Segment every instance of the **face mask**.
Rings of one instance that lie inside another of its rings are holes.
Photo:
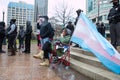
[[[44,18],[40,18],[41,23],[42,23],[46,20]]]
[[[113,2],[113,4],[114,6],[118,5],[118,2]]]

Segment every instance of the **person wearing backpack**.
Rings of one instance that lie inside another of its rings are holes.
[[[2,50],[2,45],[5,35],[5,22],[0,22],[0,53],[4,53],[6,52]]]

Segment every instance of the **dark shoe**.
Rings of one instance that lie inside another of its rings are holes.
[[[30,51],[22,51],[27,54],[28,53],[30,53]]]
[[[10,52],[9,51],[8,56],[15,56],[15,54],[14,54]]]
[[[72,47],[79,47],[79,45],[77,44],[74,46]]]
[[[23,51],[23,53],[26,53],[28,51]]]
[[[5,51],[1,50],[0,53],[7,53]]]
[[[8,49],[8,52],[11,52],[11,49]]]
[[[24,52],[27,54],[28,54],[31,52],[29,51]]]
[[[8,54],[8,56],[15,56],[15,54]]]
[[[16,55],[16,53],[14,49],[12,49],[11,52],[12,54],[10,55]]]

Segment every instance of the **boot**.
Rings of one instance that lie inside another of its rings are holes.
[[[42,59],[43,59],[43,54],[45,53],[41,50],[38,54],[32,56],[35,58]]]
[[[11,55],[9,52],[8,56],[12,56],[16,55],[16,54],[14,49],[11,49]]]
[[[12,52],[11,56],[12,56],[16,55],[15,49],[11,49],[13,50],[10,52]]]
[[[49,60],[47,59],[45,59],[45,61],[39,64],[42,66],[49,66]]]
[[[11,49],[8,49],[8,52],[11,52]]]
[[[11,54],[11,49],[8,49],[8,56],[12,55]]]

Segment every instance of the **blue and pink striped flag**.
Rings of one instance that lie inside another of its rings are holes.
[[[120,74],[120,55],[116,49],[97,31],[95,24],[92,23],[83,13],[82,11],[80,15],[80,16],[73,34],[71,38],[71,42],[72,41],[78,44],[84,49],[93,53],[107,68],[114,72],[118,74]]]

